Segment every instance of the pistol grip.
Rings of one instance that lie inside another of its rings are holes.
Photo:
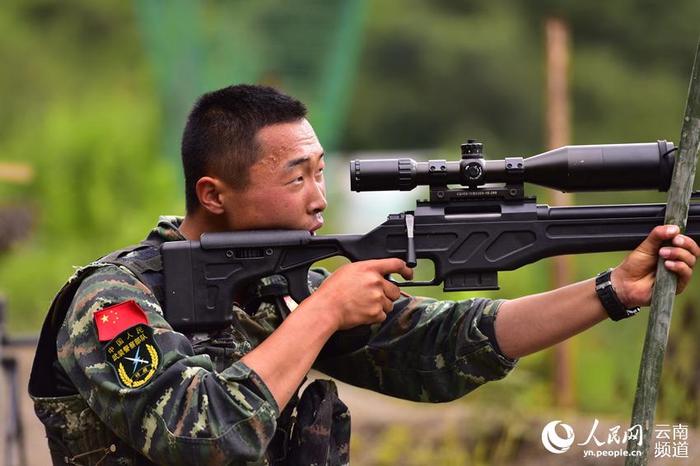
[[[300,303],[310,295],[309,280],[308,276],[309,272],[308,266],[307,268],[295,269],[283,274],[287,281],[290,296],[298,303]]]

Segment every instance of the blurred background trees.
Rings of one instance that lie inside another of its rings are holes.
[[[74,267],[119,246],[140,240],[161,214],[183,214],[178,147],[187,109],[200,93],[240,81],[273,84],[309,103],[310,118],[337,167],[350,151],[424,151],[446,158],[458,158],[458,145],[469,137],[484,141],[487,157],[544,152],[544,19],[555,14],[567,20],[572,34],[571,63],[572,144],[677,140],[700,17],[700,2],[677,0],[672,6],[653,0],[604,2],[484,0],[343,0],[158,2],[7,0],[0,12],[0,161],[28,163],[35,175],[29,184],[0,183],[0,206],[30,208],[34,218],[33,234],[0,257],[0,289],[8,298],[12,331],[36,331],[52,297]],[[606,323],[574,340],[578,409],[628,418],[630,412],[646,318],[620,324]],[[699,349],[694,336],[700,330],[696,310],[700,293],[693,288],[680,300],[672,331],[661,406],[663,417],[699,423],[700,372],[693,358]],[[551,405],[549,354],[545,352],[525,359],[520,370],[503,382],[474,394],[468,402],[508,401],[525,410]],[[542,263],[501,275],[502,290],[481,295],[508,297],[547,290],[548,284]],[[587,278],[620,260],[621,254],[577,256],[577,278]],[[650,202],[666,198],[654,193],[577,196],[577,202]],[[332,189],[330,220],[363,214],[345,209],[342,196]],[[339,220],[326,226],[325,233],[343,231]],[[452,293],[450,300],[469,295]]]

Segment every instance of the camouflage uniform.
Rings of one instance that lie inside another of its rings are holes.
[[[277,428],[283,425],[288,429],[291,410],[281,411],[262,379],[239,359],[258,345],[280,325],[285,311],[281,300],[266,300],[255,295],[241,308],[235,307],[236,323],[229,329],[213,334],[184,335],[170,329],[154,292],[125,268],[105,263],[94,263],[76,273],[79,285],[56,335],[57,361],[46,371],[36,361],[30,389],[38,417],[45,423],[54,464],[269,464],[273,459],[269,449]],[[477,299],[456,302],[417,298],[401,298],[383,324],[337,334],[320,355],[313,367],[339,380],[392,396],[417,401],[441,402],[456,399],[486,382],[504,377],[516,363],[501,354],[493,337],[493,323],[501,301]],[[282,435],[282,452],[292,452],[281,463],[311,464],[314,451],[330,451],[323,464],[345,464],[348,460],[349,417],[331,382],[319,381],[304,390],[295,415],[302,421],[291,435]],[[137,388],[125,387],[107,353],[109,346],[98,341],[94,314],[104,308],[133,299],[146,314],[152,333],[148,340],[158,363],[153,376]],[[181,219],[164,216],[148,238],[167,241],[184,239],[177,229]],[[302,428],[315,416],[334,420],[334,431]],[[53,342],[42,333],[40,348],[49,348]]]

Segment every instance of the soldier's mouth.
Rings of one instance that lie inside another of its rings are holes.
[[[316,233],[314,232],[319,229],[323,226],[324,222],[323,217],[321,213],[319,213],[315,215],[315,221],[313,225],[309,228],[309,230],[312,235]]]

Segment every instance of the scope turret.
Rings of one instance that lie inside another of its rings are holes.
[[[669,189],[674,162],[674,143],[663,140],[651,143],[585,145],[571,145],[552,150],[527,158],[509,157],[499,160],[484,160],[481,143],[471,140],[462,146],[462,159],[457,161],[435,160],[424,162],[408,158],[354,160],[350,162],[351,189],[355,191],[410,190],[420,185],[438,186],[461,185],[474,189],[487,183],[521,184],[527,182],[567,192],[657,189],[662,192]]]

